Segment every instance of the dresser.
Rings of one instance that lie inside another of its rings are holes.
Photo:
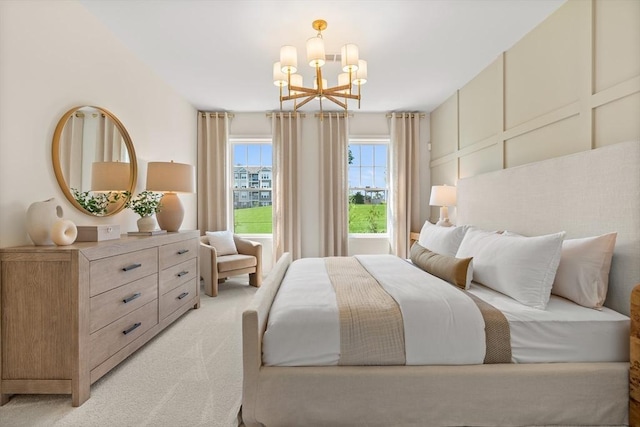
[[[100,242],[86,242],[57,247],[27,246],[0,249],[0,404],[6,404],[12,394],[71,394],[72,406],[79,406],[89,398],[91,385],[191,308],[199,308],[198,230],[169,233],[161,235],[128,237],[124,235],[119,239]]]

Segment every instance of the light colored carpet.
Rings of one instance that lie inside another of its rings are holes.
[[[0,407],[0,426],[15,427],[80,427],[152,426],[166,427],[218,426],[222,427],[237,426],[237,416],[241,400],[242,373],[241,352],[241,313],[257,289],[248,285],[248,276],[241,276],[220,285],[219,297],[211,298],[201,292],[201,309],[191,310],[102,378],[91,386],[91,398],[78,408],[72,408],[69,395],[15,395],[6,406]]]

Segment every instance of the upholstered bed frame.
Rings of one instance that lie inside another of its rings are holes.
[[[247,426],[354,425],[442,426],[623,425],[628,423],[628,363],[578,363],[447,366],[399,366],[377,367],[332,366],[324,367],[274,367],[262,365],[261,343],[271,304],[292,257],[286,253],[277,263],[243,314],[243,352],[244,374],[242,417]],[[472,224],[485,229],[506,229],[526,235],[536,235],[565,230],[568,238],[592,236],[617,230],[618,236],[611,269],[607,307],[629,315],[629,298],[632,289],[640,280],[640,142],[628,142],[464,179],[458,182],[457,224]]]

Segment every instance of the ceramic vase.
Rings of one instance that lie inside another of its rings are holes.
[[[151,215],[152,216],[144,216],[138,219],[137,222],[138,230],[141,232],[147,232],[154,231],[156,227],[156,221],[155,217]]]
[[[26,221],[26,226],[29,236],[35,245],[54,245],[51,235],[51,230],[55,222],[63,217],[63,210],[54,197],[44,201],[32,203],[27,210]]]

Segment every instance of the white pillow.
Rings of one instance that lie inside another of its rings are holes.
[[[549,299],[553,282],[560,259],[563,239],[565,232],[533,237],[528,237],[486,231],[471,227],[466,233],[456,254],[456,258],[464,258],[473,257],[473,280],[484,285],[507,295],[525,305],[540,309],[545,309]]]
[[[418,242],[421,246],[442,255],[455,256],[459,246],[469,226],[460,226],[448,227],[438,226],[426,221],[421,230]]]
[[[580,305],[591,308],[601,309],[606,298],[611,262],[617,236],[615,232],[599,236],[576,239],[568,239],[563,242],[561,257],[551,293],[566,298]]]
[[[218,255],[233,255],[238,253],[235,244],[233,237],[233,233],[230,231],[219,231],[213,232],[207,231],[206,234],[209,240],[209,244],[215,248]]]

